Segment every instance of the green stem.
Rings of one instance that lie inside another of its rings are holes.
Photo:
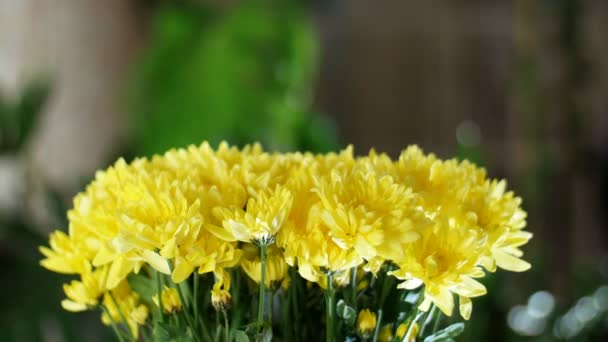
[[[180,301],[182,304],[182,312],[183,312],[189,326],[193,329],[195,329],[195,327],[191,319],[190,315],[188,311],[189,311],[186,304],[185,297],[178,283],[175,287],[177,291]]]
[[[204,337],[203,341],[211,341],[213,340],[211,336],[210,331],[205,323],[203,318],[201,317],[199,317],[199,319],[198,323],[200,324],[203,331]]]
[[[299,335],[296,327],[300,324],[300,313],[297,298],[298,280],[298,276],[294,268],[290,269],[292,279],[292,283],[288,290],[289,299],[291,303],[291,307],[293,316],[293,321],[291,325],[294,335],[294,341],[300,341],[300,333]]]
[[[219,342],[220,341],[221,333],[220,319],[219,315],[215,315],[216,319],[215,329],[216,327],[214,339],[215,342]]]
[[[272,328],[273,317],[273,313],[274,297],[275,291],[271,288],[269,292],[269,311],[268,315],[269,319],[269,324]]]
[[[223,315],[224,320],[225,332],[225,342],[229,342],[230,338],[230,332],[229,323],[227,315],[226,310],[221,310]]]
[[[440,322],[442,318],[442,313],[443,312],[439,311],[435,319],[433,327],[432,334],[434,334],[438,331],[440,324]]]
[[[129,327],[126,317],[123,313],[122,310],[115,299],[111,291],[107,291],[110,297],[113,304],[118,312],[121,319],[126,328],[130,335],[130,339],[134,340],[135,338]]]
[[[257,334],[259,335],[261,331],[262,327],[265,305],[265,289],[266,267],[266,252],[267,246],[264,244],[260,244],[261,270],[261,274],[259,286],[259,303],[258,307],[257,328]]]
[[[155,270],[154,272],[155,274],[157,291],[158,307],[159,314],[159,318],[163,323],[164,321],[163,309],[162,300],[162,283],[161,279],[160,272]]]
[[[414,329],[414,327],[417,323],[417,322],[424,313],[425,312],[418,312],[415,317],[410,323],[408,327],[408,329],[402,340],[402,342],[408,342],[411,340],[410,336],[412,333]]]
[[[125,341],[122,335],[122,334],[118,328],[118,327],[111,316],[108,310],[102,305],[100,305],[100,306],[102,310],[108,317],[110,321],[112,327],[117,337],[120,342],[124,342]]]
[[[357,300],[357,267],[353,267],[351,270],[351,292],[352,290],[351,297],[351,305],[355,310],[356,312],[357,308],[357,304],[356,306]]]
[[[424,333],[428,325],[429,326],[430,325],[434,318],[437,308],[435,305],[433,305],[425,320],[423,325],[420,331],[419,336],[422,337],[424,336]]]
[[[326,342],[335,342],[335,312],[334,297],[333,276],[330,270],[327,274],[327,280],[326,303],[326,311],[327,315],[326,328]]]
[[[383,315],[383,311],[384,310],[380,309],[378,311],[378,316],[376,325],[373,337],[373,342],[377,342],[382,321]]]
[[[193,274],[194,279],[193,284],[194,288],[193,291],[192,304],[194,308],[194,319],[195,323],[199,323],[199,311],[198,294],[199,280],[199,276],[196,270]]]
[[[393,265],[389,265],[387,270],[382,281],[382,282],[379,305],[381,307],[383,307],[385,301],[391,290],[394,286],[395,278],[389,275],[388,273],[393,270]]]

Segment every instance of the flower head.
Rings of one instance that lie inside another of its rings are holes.
[[[218,226],[217,228],[211,227],[212,231],[219,237],[231,241],[237,240],[247,242],[254,242],[257,244],[269,245],[273,243],[276,235],[279,230],[285,223],[291,209],[292,201],[292,196],[288,189],[278,187],[273,191],[260,191],[257,197],[250,198],[246,205],[246,209],[236,208],[230,209],[223,207],[217,207],[214,211],[214,215],[223,222],[224,232]]]

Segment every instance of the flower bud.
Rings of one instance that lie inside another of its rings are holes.
[[[366,339],[372,336],[374,332],[376,325],[376,314],[367,309],[362,309],[359,313],[357,320],[357,332],[361,338]]]

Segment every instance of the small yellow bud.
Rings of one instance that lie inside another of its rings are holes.
[[[376,314],[367,309],[362,309],[359,313],[357,320],[357,331],[360,336],[365,339],[370,337],[373,333],[376,326]]]
[[[409,327],[409,324],[403,323],[398,326],[396,333],[397,338],[401,340],[405,335],[406,334]],[[417,337],[419,328],[417,323],[415,323],[408,339],[406,342],[415,342]]]
[[[171,314],[179,312],[181,309],[181,302],[177,290],[174,288],[169,288],[165,286],[165,288],[162,292],[161,295],[163,310],[166,313]],[[158,300],[158,295],[153,296],[153,301],[157,306],[159,305]]]
[[[392,324],[387,324],[382,327],[379,333],[378,337],[380,342],[389,342],[393,340],[393,336],[392,329],[393,328]]]

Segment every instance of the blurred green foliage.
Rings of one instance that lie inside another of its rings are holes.
[[[147,155],[207,140],[215,144],[224,139],[238,145],[260,140],[267,148],[278,150],[304,149],[322,152],[336,148],[337,144],[331,123],[327,119],[311,110],[310,102],[312,83],[317,67],[318,46],[310,17],[300,1],[249,1],[229,8],[207,5],[188,5],[173,2],[163,3],[152,19],[152,32],[149,47],[131,85],[129,103],[133,118],[135,152]]]
[[[32,81],[26,85],[16,100],[12,101],[0,95],[0,153],[6,153],[17,150],[25,143],[33,130],[37,115],[48,98],[50,89],[48,80],[45,78],[40,78]]]

